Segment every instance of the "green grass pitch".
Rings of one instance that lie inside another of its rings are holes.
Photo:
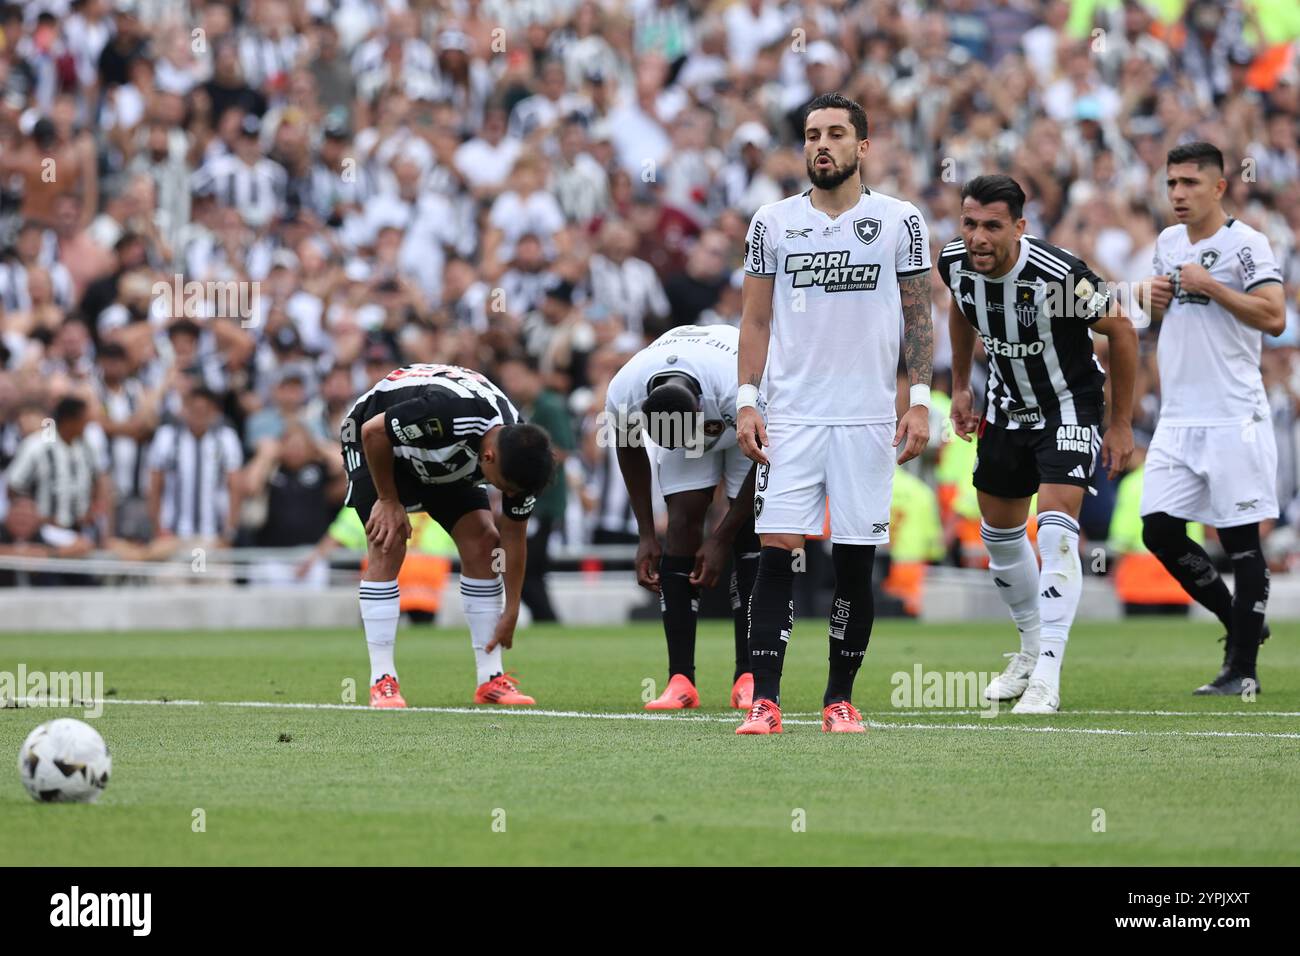
[[[0,843],[10,864],[848,864],[1300,864],[1300,627],[1278,621],[1261,653],[1262,692],[1256,702],[1190,696],[1218,667],[1217,626],[1163,620],[1077,625],[1065,660],[1062,714],[1035,718],[891,705],[896,671],[998,671],[1013,637],[1008,623],[878,624],[855,698],[874,727],[866,736],[823,735],[817,722],[827,654],[824,622],[797,624],[782,691],[787,724],[782,737],[737,738],[727,700],[731,674],[731,628],[720,623],[701,627],[698,672],[704,707],[683,717],[641,720],[643,680],[664,684],[665,650],[658,625],[597,628],[534,627],[521,634],[506,663],[553,716],[499,710],[378,712],[343,708],[344,681],[351,677],[365,702],[366,656],[360,631],[0,636],[0,671],[102,671],[110,696],[96,725],[114,753],[112,782],[97,806],[41,805],[30,800],[17,777],[16,750],[33,725],[59,715],[82,716],[81,709],[0,709]],[[466,632],[415,627],[399,633],[398,660],[404,694],[412,707],[470,709],[474,670]]]

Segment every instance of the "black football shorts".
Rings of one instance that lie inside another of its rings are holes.
[[[454,526],[465,514],[477,510],[491,510],[487,491],[483,486],[460,482],[426,485],[395,461],[394,477],[400,499],[408,511],[423,511],[435,520],[450,534]],[[377,492],[365,463],[349,472],[349,486],[344,505],[355,509],[364,525],[368,520],[372,509],[377,500]],[[347,448],[357,446],[345,446],[345,463],[348,459]]]
[[[1061,484],[1088,487],[1092,483],[1101,444],[1101,431],[1097,424],[1066,425],[1049,423],[1042,429],[1006,429],[981,420],[978,432],[977,456],[973,480],[976,490],[1002,498],[1027,498],[1036,493],[1041,484]]]

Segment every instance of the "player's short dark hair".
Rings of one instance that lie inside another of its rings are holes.
[[[526,494],[537,494],[546,488],[551,479],[555,464],[550,438],[547,432],[539,426],[531,423],[518,423],[504,426],[497,435],[497,449],[501,471],[504,478]]]
[[[88,405],[86,401],[76,396],[64,396],[55,406],[53,413],[54,421],[58,424],[78,419],[88,411]]]
[[[695,413],[699,410],[697,397],[690,388],[679,380],[671,380],[658,385],[650,391],[643,405],[643,411],[647,417],[666,413],[683,416]]]
[[[1199,169],[1209,166],[1216,167],[1222,176],[1225,167],[1223,155],[1220,149],[1209,142],[1199,141],[1179,145],[1170,150],[1167,155],[1167,166],[1185,163],[1194,163]]]
[[[997,202],[1005,202],[1013,220],[1022,218],[1026,195],[1019,183],[1010,176],[998,174],[977,176],[965,183],[961,192],[961,199],[972,198],[982,205],[990,205]]]
[[[861,105],[855,101],[836,92],[829,92],[818,96],[810,102],[804,112],[803,123],[806,128],[807,116],[815,110],[824,109],[843,109],[849,113],[855,132],[856,138],[860,140],[868,138],[868,120],[865,111]]]

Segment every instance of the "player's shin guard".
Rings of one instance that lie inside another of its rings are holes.
[[[1270,575],[1262,550],[1258,523],[1231,528],[1218,529],[1219,538],[1230,558],[1234,575],[1234,592],[1229,633],[1231,670],[1235,673],[1254,678],[1256,674],[1257,656],[1262,634],[1269,591]]]
[[[829,635],[829,676],[822,707],[839,702],[851,702],[854,680],[863,660],[874,621],[874,602],[872,586],[872,576],[876,547],[872,545],[855,545],[836,543],[832,545],[832,559],[835,572],[836,586],[830,618]]]
[[[488,579],[473,579],[462,575],[460,581],[463,608],[471,634],[471,640],[475,656],[478,685],[482,685],[494,676],[503,673],[502,649],[499,645],[489,653],[487,646],[491,641],[504,609],[504,585],[500,576]]]
[[[666,554],[661,557],[659,570],[660,584],[660,605],[668,649],[669,678],[679,673],[695,684],[695,651],[700,589],[690,583],[689,578],[694,568],[694,556],[671,556]]]
[[[768,699],[778,704],[783,660],[793,626],[793,556],[790,551],[776,547],[762,547],[756,577],[749,605],[749,649],[755,684],[753,700]]]
[[[1070,515],[1059,512],[1045,512],[1038,515],[1037,542],[1042,564],[1039,582],[1039,615],[1041,622],[1040,653],[1032,676],[1058,686],[1061,666],[1069,633],[1081,595],[1082,583],[1082,564],[1078,551],[1079,525]]]
[[[371,664],[371,686],[386,674],[397,678],[394,656],[397,625],[400,614],[400,601],[397,581],[375,582],[363,580],[360,584],[359,595],[360,610]]]
[[[1233,630],[1233,597],[1208,555],[1186,532],[1186,521],[1162,512],[1156,512],[1143,516],[1143,542],[1189,595],[1218,618],[1230,636]]]
[[[1009,609],[1011,617],[1020,633],[1022,653],[1034,657],[1039,653],[1040,631],[1039,604],[1039,567],[1036,553],[1026,534],[1027,523],[1016,528],[998,529],[981,522],[981,536],[989,555],[989,572],[996,590]]]
[[[733,569],[730,581],[730,597],[733,614],[735,658],[735,671],[733,675],[733,682],[743,674],[751,672],[748,638],[749,625],[748,614],[749,603],[758,569],[761,545],[751,526],[737,534],[732,546]]]

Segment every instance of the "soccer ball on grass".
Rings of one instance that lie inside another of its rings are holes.
[[[18,766],[21,780],[33,799],[43,802],[96,802],[108,782],[111,768],[111,755],[101,735],[87,723],[71,718],[59,718],[42,724],[33,730],[20,748]]]

